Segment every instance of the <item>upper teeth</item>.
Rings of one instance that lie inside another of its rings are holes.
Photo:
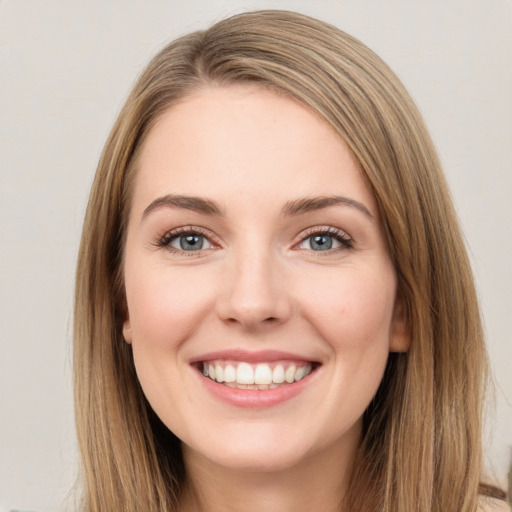
[[[217,362],[211,361],[203,363],[203,374],[211,379],[221,383],[233,383],[245,385],[267,385],[287,383],[291,383],[301,380],[311,372],[313,366],[309,363],[282,363],[272,364],[266,363],[250,364],[246,362]]]

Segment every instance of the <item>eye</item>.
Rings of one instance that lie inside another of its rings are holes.
[[[175,237],[169,241],[168,245],[173,248],[185,251],[196,251],[204,249],[208,249],[212,247],[211,243],[204,235],[193,233],[181,235]]]
[[[307,238],[300,244],[300,248],[312,250],[317,251],[325,251],[333,249],[331,248],[336,248],[341,245],[339,241],[335,240],[332,236],[323,234],[315,234],[317,235],[312,235]]]
[[[313,228],[309,230],[301,235],[302,240],[298,247],[302,249],[318,252],[336,251],[337,250],[349,249],[353,247],[352,241],[348,235],[342,231],[332,227],[330,227],[325,229]]]
[[[201,228],[189,226],[191,227],[181,227],[170,231],[163,236],[156,242],[156,246],[165,248],[172,252],[179,253],[191,253],[214,248],[214,245],[210,239],[210,237],[205,234]]]

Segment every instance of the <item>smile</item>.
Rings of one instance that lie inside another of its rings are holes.
[[[305,362],[277,361],[252,364],[248,362],[240,361],[216,360],[202,361],[202,372],[204,376],[215,382],[237,389],[254,389],[263,390],[274,389],[300,381],[310,374],[314,368],[312,363]]]

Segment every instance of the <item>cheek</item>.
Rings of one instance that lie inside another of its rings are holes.
[[[129,320],[132,333],[132,347],[135,366],[140,383],[148,401],[166,424],[174,426],[176,420],[169,406],[170,396],[173,403],[179,403],[181,399],[192,403],[194,399],[189,389],[181,383],[185,381],[183,371],[189,367],[182,364],[183,355],[181,349],[185,341],[190,338],[210,309],[213,286],[196,267],[196,274],[157,263],[153,265],[133,258],[127,259],[125,267],[125,283]]]
[[[125,270],[126,280],[126,292],[129,317],[133,335],[134,344],[152,345],[155,347],[168,348],[179,344],[190,335],[199,324],[200,318],[204,315],[212,301],[212,292],[215,288],[206,275],[197,268],[195,273],[159,265],[134,268],[127,265]]]
[[[340,432],[349,429],[360,419],[370,403],[380,385],[389,355],[390,329],[393,313],[396,283],[393,271],[383,273],[381,267],[375,267],[378,271],[374,271],[370,268],[352,266],[338,269],[334,272],[319,273],[313,278],[301,281],[301,288],[297,290],[297,296],[301,296],[302,314],[320,337],[329,351],[325,372],[327,385],[323,391],[323,400],[317,406],[317,415],[328,417],[331,438],[338,436]]]
[[[388,352],[391,322],[393,314],[395,291],[395,280],[393,272],[380,273],[366,272],[362,269],[341,269],[337,274],[316,280],[314,288],[309,287],[309,293],[301,292],[303,298],[302,303],[304,314],[331,346],[333,350],[356,355],[368,352]]]

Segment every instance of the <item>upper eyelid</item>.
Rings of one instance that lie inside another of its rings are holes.
[[[301,241],[315,234],[322,234],[337,235],[341,238],[348,240],[352,240],[352,238],[345,230],[332,226],[324,225],[326,226],[319,225],[321,226],[313,226],[304,230],[299,233],[298,237]]]
[[[184,226],[180,226],[175,228],[170,229],[163,234],[165,235],[179,235],[189,233],[205,234],[206,235],[212,233],[207,229],[199,226],[191,225]]]

